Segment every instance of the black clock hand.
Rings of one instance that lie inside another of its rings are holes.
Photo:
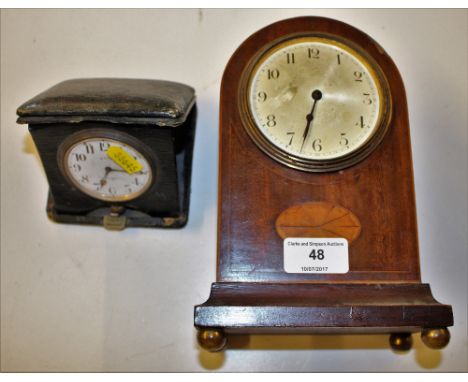
[[[108,172],[112,172],[112,171],[116,172],[120,172],[127,173],[127,171],[119,169],[109,168],[111,167],[106,167],[106,177],[108,173]],[[144,175],[148,173],[149,172],[143,172],[143,170],[139,170],[141,171],[135,172],[135,174],[139,174]]]
[[[105,174],[101,180],[100,181],[100,188],[107,184],[107,177],[109,174],[109,173],[113,171],[118,172],[125,172],[124,170],[114,169],[110,167],[106,166],[108,167],[105,167]]]
[[[107,178],[108,174],[113,170],[109,167],[105,167],[105,174],[101,180],[100,181],[100,188],[102,188],[105,184],[106,186],[107,181]]]
[[[122,172],[126,173],[126,171],[125,170],[115,169],[107,166],[106,168],[105,166],[105,173],[104,177],[100,180],[100,188],[107,184],[107,176],[108,176],[110,172]],[[145,174],[147,173],[145,171],[145,173],[141,171],[138,173]]]
[[[110,168],[112,167],[107,167],[105,168],[106,172],[106,177],[108,173],[113,172],[126,172],[125,170]]]
[[[307,124],[303,135],[303,141],[300,152],[302,152],[305,142],[310,130],[311,124],[313,120],[313,116],[317,101],[321,99],[322,98],[322,94],[320,90],[314,90],[311,95],[314,101],[313,102],[312,108],[310,113],[306,115]]]

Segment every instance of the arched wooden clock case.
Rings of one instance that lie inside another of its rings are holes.
[[[405,351],[411,347],[411,332],[421,332],[423,341],[432,348],[441,348],[449,342],[448,326],[453,325],[452,307],[437,302],[432,296],[429,285],[421,283],[419,263],[415,200],[407,105],[403,82],[393,61],[373,39],[353,27],[338,21],[316,17],[303,17],[277,22],[255,33],[240,46],[229,61],[222,80],[220,107],[220,140],[217,281],[212,285],[209,300],[195,308],[195,324],[201,346],[212,351],[223,349],[227,333],[389,333],[391,347]],[[305,171],[280,163],[258,147],[246,126],[245,95],[245,78],[259,54],[277,41],[287,36],[319,34],[336,38],[358,48],[376,64],[387,81],[391,108],[385,135],[370,152],[345,168],[318,172]],[[340,274],[318,274],[286,273],[283,268],[283,239],[291,233],[281,229],[281,219],[292,219],[304,228],[300,236],[311,237],[326,237],[320,223],[311,223],[304,210],[320,215],[321,209],[329,208],[348,213],[357,228],[342,235],[349,240],[349,272]]]

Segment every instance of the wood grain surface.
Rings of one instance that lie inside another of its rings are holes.
[[[445,327],[453,324],[452,307],[435,302],[428,285],[420,283],[419,259],[413,175],[407,105],[403,82],[393,61],[374,40],[362,32],[342,22],[316,17],[303,17],[277,22],[255,33],[238,48],[227,65],[221,86],[217,282],[212,285],[210,298],[205,303],[195,307],[195,326],[199,329],[216,328],[216,333],[265,333],[278,332],[299,333],[348,332],[414,332],[429,327]],[[240,105],[239,80],[259,50],[273,41],[286,35],[309,31],[336,35],[358,45],[374,58],[388,79],[393,105],[393,113],[389,129],[379,146],[365,159],[349,168],[329,173],[307,173],[284,166],[263,153],[251,140],[243,125]],[[291,235],[319,237],[323,235],[347,237],[352,243],[349,247],[349,272],[342,274],[300,274],[286,273],[283,268],[283,238]]]
[[[342,333],[351,332],[372,333],[411,332],[418,331],[422,327],[441,327],[453,325],[452,308],[447,305],[440,304],[433,298],[428,284],[355,284],[351,285],[311,284],[300,283],[296,284],[244,283],[214,283],[212,287],[210,297],[207,302],[195,308],[195,325],[201,327],[223,327],[227,333],[279,333],[283,332],[310,333]]]
[[[282,212],[278,217],[275,223],[277,233],[283,239],[290,237],[329,238],[335,237],[348,239],[348,244],[353,242],[359,235],[361,231],[361,226],[359,221],[355,215],[350,211],[336,204],[325,202],[310,202],[290,207]]]
[[[362,32],[344,23],[324,18],[302,17],[273,24],[259,31],[247,39],[232,56],[225,70],[221,86],[220,115],[219,220],[218,235],[218,281],[261,281],[346,282],[419,281],[418,245],[408,116],[404,86],[398,70],[391,59],[374,40]],[[389,129],[382,142],[372,154],[358,164],[340,171],[325,173],[307,173],[281,165],[266,155],[252,142],[243,125],[238,94],[241,75],[260,49],[283,35],[312,31],[337,35],[359,46],[371,55],[386,75],[390,86],[393,106],[393,114]],[[346,274],[286,274],[283,269],[282,239],[277,233],[275,221],[282,212],[293,206],[311,202],[326,202],[346,208],[360,221],[362,229],[350,248],[349,255],[350,271]]]

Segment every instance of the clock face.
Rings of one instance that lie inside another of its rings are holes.
[[[257,60],[250,73],[247,86],[247,107],[254,133],[250,134],[259,146],[271,156],[281,162],[310,171],[342,168],[351,165],[357,154],[361,153],[372,140],[378,137],[379,143],[387,126],[388,104],[381,78],[377,73],[377,69],[364,56],[345,44],[331,39],[311,36],[289,39],[270,48]]]
[[[97,136],[77,140],[66,149],[61,159],[64,172],[73,185],[85,194],[100,200],[117,202],[131,200],[143,194],[151,185],[153,178],[153,173],[148,160],[142,153],[128,143],[102,136]]]

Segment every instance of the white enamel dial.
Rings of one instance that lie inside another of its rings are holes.
[[[63,160],[63,167],[69,179],[78,189],[88,195],[101,200],[110,201],[125,201],[133,199],[143,194],[151,185],[153,176],[150,164],[144,155],[131,146],[118,140],[101,137],[95,137],[78,140],[66,150]],[[141,171],[130,173],[109,157],[107,150],[112,147],[131,156],[141,167]]]
[[[382,95],[376,74],[364,58],[344,44],[328,39],[316,37],[304,37],[287,41],[268,51],[254,68],[248,86],[248,106],[254,123],[270,144],[286,153],[305,160],[332,160],[346,156],[362,147],[375,133],[379,127],[382,107]]]

